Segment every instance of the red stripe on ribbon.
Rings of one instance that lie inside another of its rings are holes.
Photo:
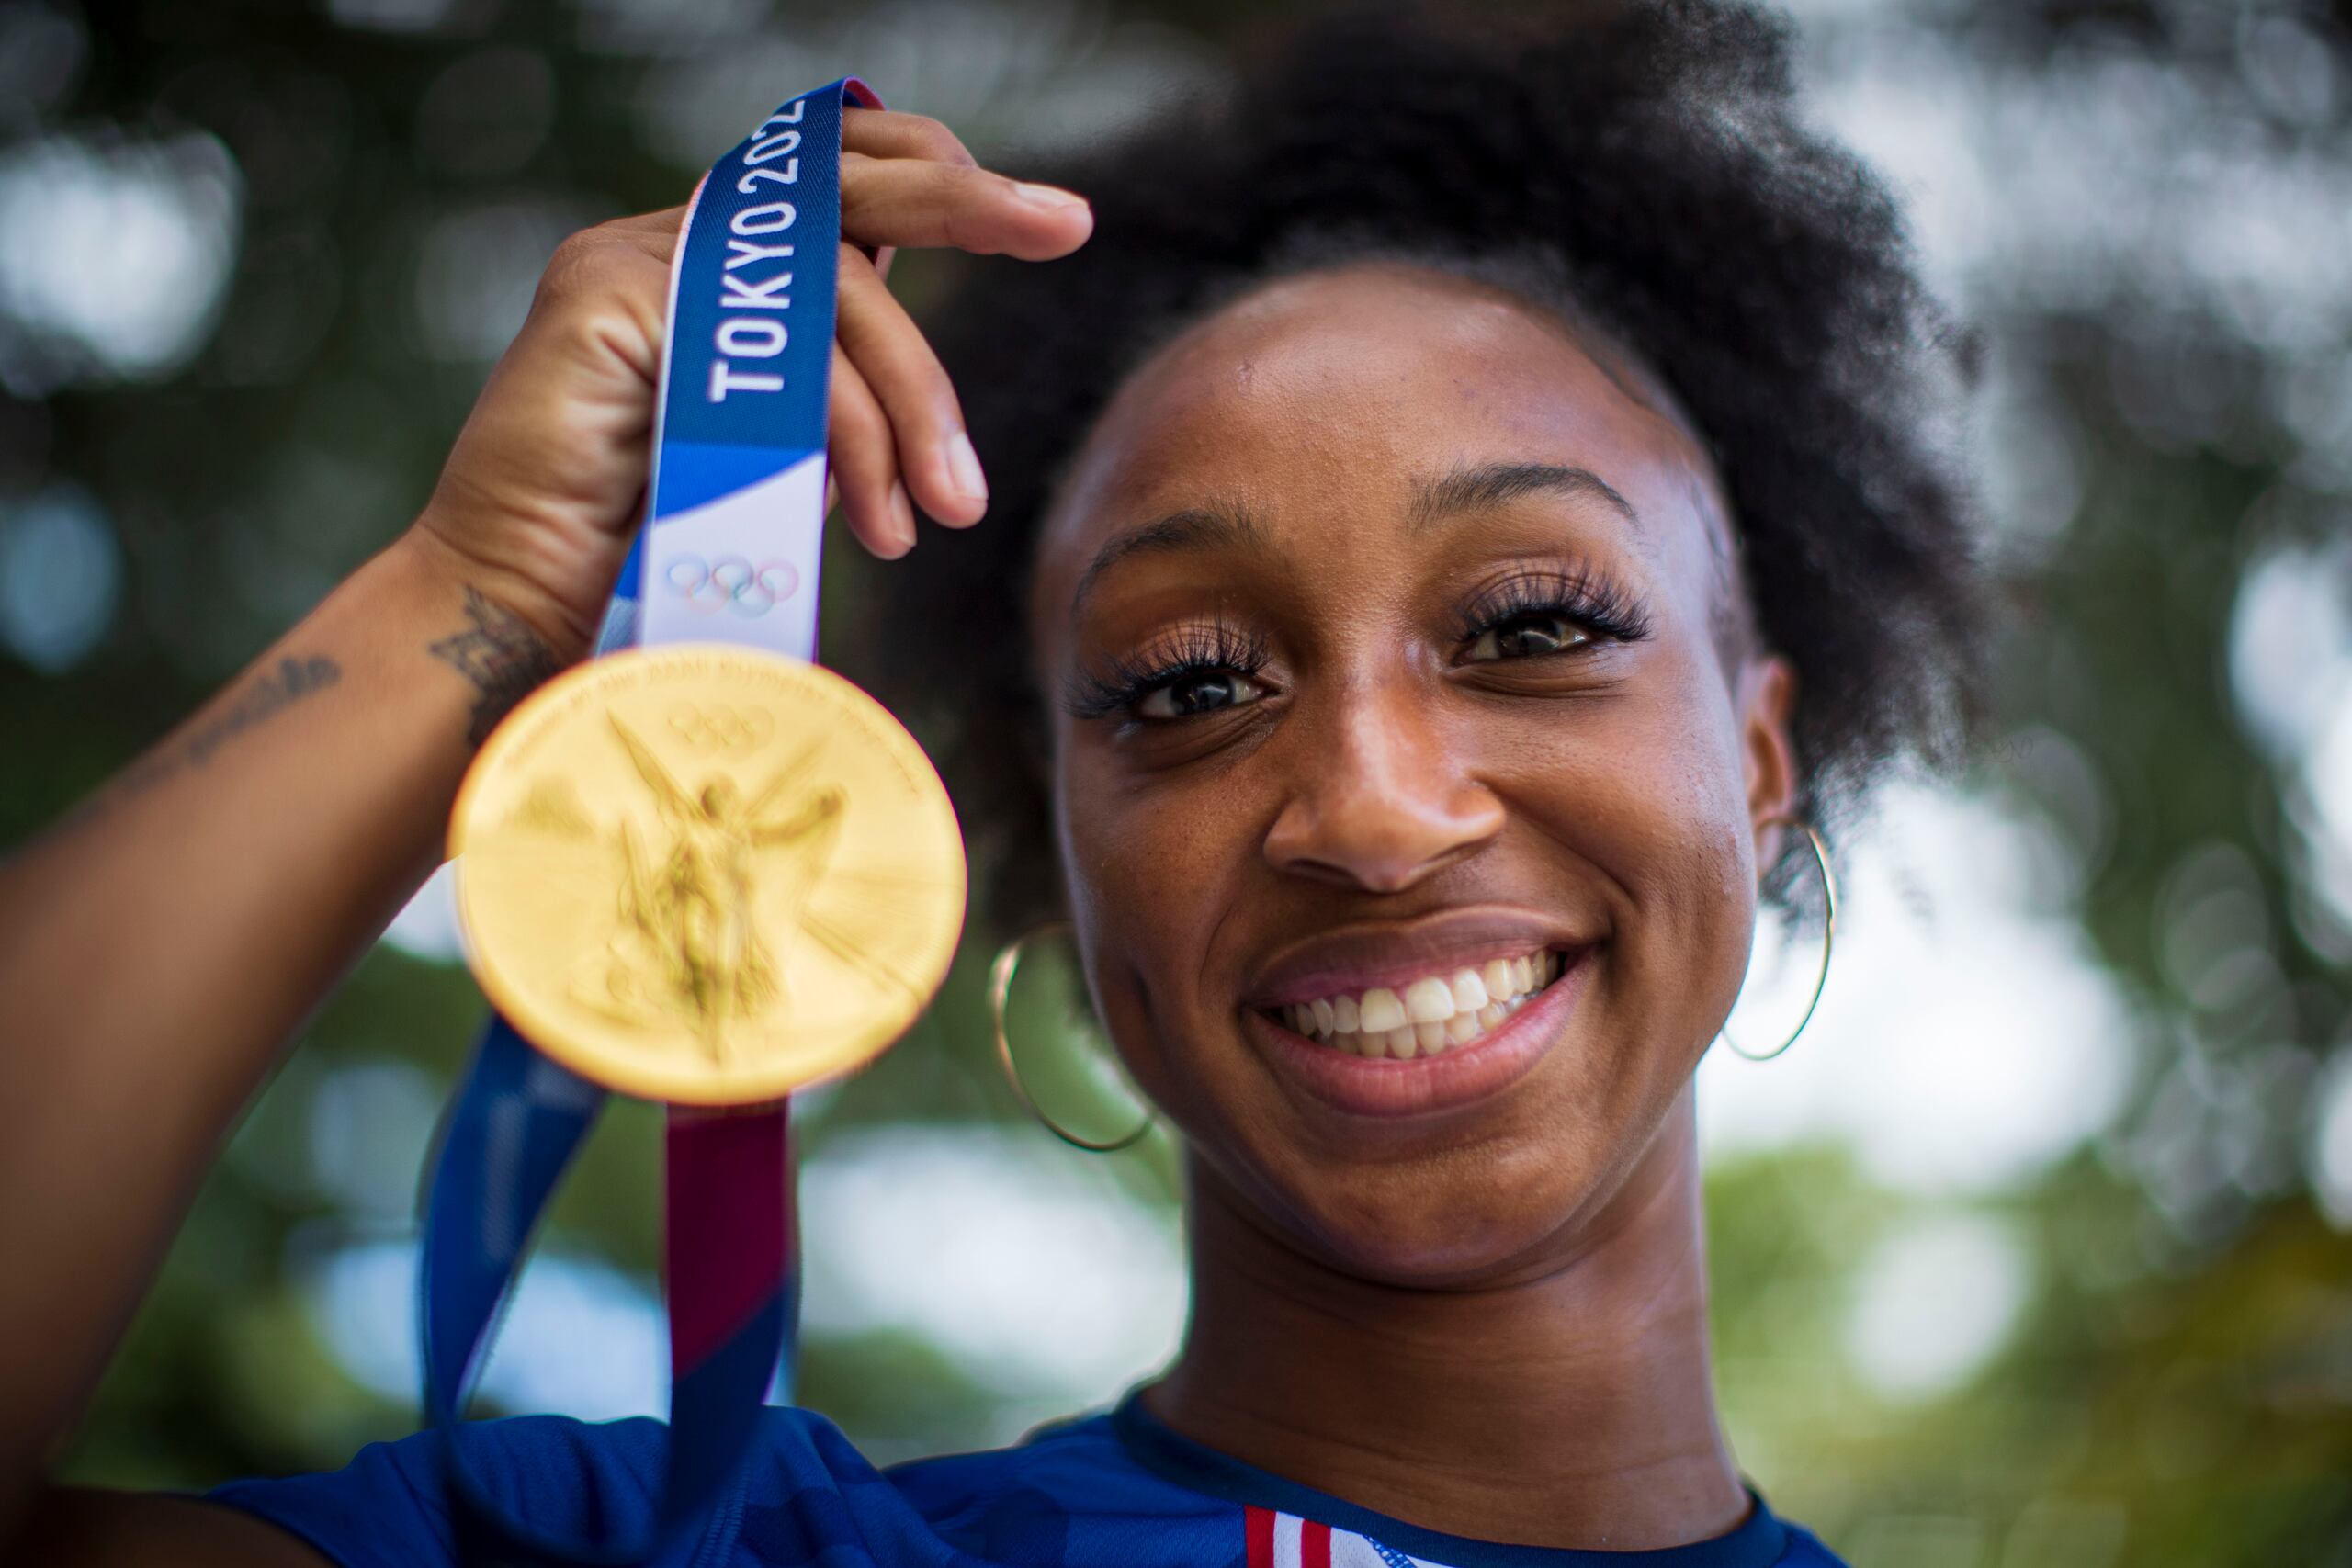
[[[673,1380],[684,1378],[744,1327],[782,1288],[790,1250],[788,1113],[781,1104],[752,1112],[719,1112],[673,1107],[667,1124],[665,1171],[665,1257]]]

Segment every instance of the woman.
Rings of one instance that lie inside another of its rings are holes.
[[[1188,1152],[1194,1306],[1181,1358],[1112,1415],[1061,1424],[1011,1450],[874,1472],[820,1416],[774,1410],[739,1490],[675,1562],[1770,1564],[1836,1562],[1747,1485],[1719,1431],[1711,1388],[1691,1073],[1738,995],[1758,894],[1812,872],[1805,834],[1899,759],[1947,756],[1972,716],[1980,610],[1964,501],[1934,425],[1948,350],[1883,187],[1796,118],[1782,32],[1747,9],[1681,0],[1510,26],[1364,16],[1297,33],[1217,115],[1170,119],[1066,175],[1076,195],[979,171],[946,129],[904,113],[851,112],[842,184],[851,240],[1003,254],[941,316],[948,374],[862,255],[844,250],[831,443],[847,525],[884,558],[914,547],[917,507],[950,528],[889,575],[890,691],[961,714],[950,773],[991,851],[1004,914],[1068,910],[1108,1034]],[[229,1486],[208,1501],[42,1490],[39,1465],[87,1394],[214,1148],[288,1035],[427,871],[468,754],[508,705],[585,649],[638,516],[674,211],[605,224],[563,245],[420,518],[185,728],[6,870],[6,1235],[5,1461],[24,1561],[447,1562],[459,1550],[434,1436],[369,1449],[337,1475]],[[528,1418],[466,1429],[473,1468],[543,1529],[626,1533],[659,1483],[662,1427]]]

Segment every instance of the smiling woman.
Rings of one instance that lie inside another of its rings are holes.
[[[1883,188],[1801,121],[1781,26],[1736,5],[1594,3],[1510,21],[1380,10],[1312,26],[1257,62],[1227,103],[1188,108],[1059,175],[1095,201],[981,172],[947,130],[908,115],[847,111],[831,455],[847,526],[886,559],[914,547],[916,506],[951,527],[887,575],[888,683],[955,721],[947,767],[994,874],[996,923],[1067,917],[1109,1035],[1185,1149],[1193,1313],[1177,1361],[1118,1405],[1001,1450],[876,1471],[816,1415],[772,1409],[721,1506],[661,1553],[674,1563],[1386,1564],[1797,1568],[1837,1559],[1768,1506],[1723,1435],[1713,1388],[1692,1075],[1739,994],[1758,909],[1892,767],[1950,759],[1969,734],[1984,623],[1966,497],[1939,423],[1959,367]],[[493,1422],[368,1450],[341,1473],[223,1487],[208,1504],[37,1492],[34,1461],[94,1377],[220,1133],[281,1041],[423,874],[469,750],[510,705],[588,643],[635,523],[675,212],[610,223],[565,245],[417,525],[111,795],[116,809],[34,848],[0,880],[0,912],[43,916],[0,977],[16,1010],[0,1102],[45,1108],[10,1139],[6,1247],[43,1286],[0,1325],[7,1482],[37,1494],[31,1540],[51,1558],[130,1562],[166,1538],[180,1561],[452,1562],[469,1549],[444,1463],[453,1446],[509,1515],[555,1537],[640,1535],[669,1453],[658,1423]],[[938,312],[939,358],[881,284],[888,246],[928,243],[994,254]],[[123,950],[152,954],[154,975],[96,1000],[55,980]]]
[[[1595,5],[1513,22],[1361,14],[1304,30],[1256,64],[1230,96],[1053,174],[1096,203],[1090,244],[1046,271],[978,265],[935,314],[943,359],[966,388],[1002,525],[944,537],[886,585],[896,620],[936,634],[880,643],[904,705],[942,709],[951,779],[992,840],[998,923],[1071,917],[1100,1015],[1136,1079],[1184,1136],[1195,1310],[1182,1356],[1141,1398],[1172,1427],[1263,1469],[1460,1536],[1574,1547],[1658,1547],[1702,1539],[1740,1517],[1709,1393],[1691,1075],[1738,995],[1759,895],[1816,915],[1806,822],[1850,824],[1888,773],[1961,755],[1981,714],[1986,614],[1967,480],[1949,457],[1966,346],[1917,281],[1898,211],[1870,171],[1802,124],[1781,33],[1741,8]]]

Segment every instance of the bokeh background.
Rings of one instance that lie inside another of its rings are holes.
[[[1985,335],[1988,384],[1973,426],[2015,626],[1983,656],[2000,671],[2002,729],[1959,789],[1903,784],[1839,851],[1847,919],[1822,1011],[1792,1051],[1763,1066],[1713,1052],[1702,1071],[1720,1389],[1738,1459],[1771,1498],[1866,1568],[2352,1563],[2352,66],[2343,7],[2177,0],[1807,0],[1797,18],[1818,111],[1900,184],[1939,285]],[[145,745],[407,522],[555,242],[579,224],[678,200],[701,167],[788,93],[854,70],[1014,171],[1222,79],[1268,4],[1076,0],[328,0],[313,4],[0,2],[0,842],[20,841]],[[1020,1117],[986,1053],[977,936],[933,1016],[873,1071],[801,1101],[808,1277],[802,1393],[883,1460],[1010,1440],[1039,1419],[1107,1401],[1168,1355],[1184,1314],[1180,1219],[1166,1143],[1099,1162],[1062,1149]],[[429,886],[306,1034],[229,1146],[68,1461],[76,1479],[160,1486],[339,1464],[358,1443],[412,1429],[413,1195],[435,1117],[481,1015],[440,888]],[[609,1416],[662,1407],[654,1118],[612,1113],[555,1213],[484,1384],[486,1407]],[[1108,1129],[1125,1111],[1047,994],[1032,998],[1048,1093]],[[1760,977],[1734,1028],[1758,1042],[1786,1031],[1791,999]],[[858,637],[856,553],[836,546],[831,636]],[[918,306],[939,292],[945,265],[908,257],[899,284]]]

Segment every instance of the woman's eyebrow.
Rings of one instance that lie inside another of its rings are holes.
[[[1408,514],[1409,526],[1418,533],[1463,513],[1493,509],[1522,495],[1545,492],[1570,497],[1599,499],[1615,510],[1638,531],[1643,526],[1637,513],[1620,492],[1593,472],[1578,467],[1534,462],[1498,462],[1453,470],[1435,479],[1418,482]]]
[[[1437,479],[1417,481],[1407,513],[1408,528],[1419,533],[1461,514],[1497,508],[1524,494],[1545,493],[1602,501],[1638,530],[1643,526],[1637,513],[1618,491],[1590,470],[1573,466],[1535,462],[1498,462],[1455,469]],[[1102,546],[1081,576],[1072,596],[1070,616],[1075,620],[1100,577],[1116,563],[1136,554],[1227,549],[1263,550],[1270,534],[1255,513],[1241,503],[1219,501],[1186,508],[1115,535]]]
[[[1134,554],[1196,551],[1216,548],[1256,550],[1265,549],[1268,536],[1264,525],[1250,509],[1238,503],[1216,502],[1170,513],[1113,536],[1098,551],[1079,581],[1072,598],[1071,617],[1076,618],[1098,579],[1111,567]]]

